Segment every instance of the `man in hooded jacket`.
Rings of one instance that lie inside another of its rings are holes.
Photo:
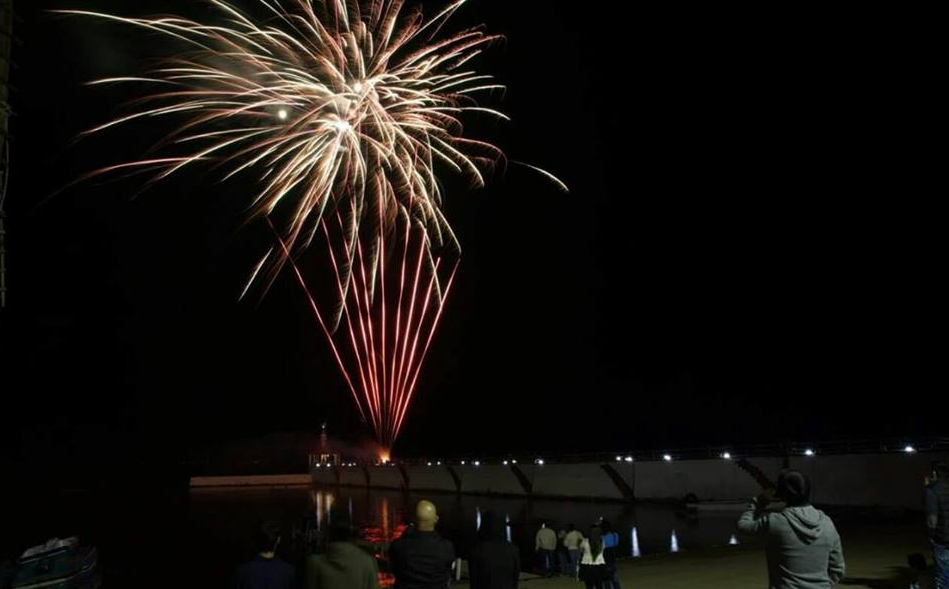
[[[332,513],[330,529],[330,542],[325,554],[312,556],[307,560],[305,589],[379,589],[378,568],[374,558],[354,544],[355,530],[346,512]]]
[[[831,519],[826,514],[810,505],[810,482],[804,474],[798,471],[788,470],[781,473],[777,483],[777,495],[785,504],[785,508],[775,512],[766,512],[771,493],[766,493],[754,500],[749,508],[739,519],[737,528],[744,533],[762,536],[765,542],[769,580],[769,589],[829,589],[844,578],[845,568],[840,537]]]

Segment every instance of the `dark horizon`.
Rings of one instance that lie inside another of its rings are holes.
[[[586,452],[854,438],[918,438],[943,435],[944,384],[937,337],[944,331],[941,220],[928,178],[937,156],[929,151],[935,95],[924,43],[863,33],[851,14],[682,12],[673,8],[622,8],[595,14],[565,1],[471,0],[451,27],[482,23],[507,39],[478,59],[477,69],[496,75],[509,89],[497,103],[514,121],[500,126],[472,120],[470,134],[495,140],[512,158],[550,169],[572,188],[566,196],[538,176],[512,165],[478,192],[452,180],[446,209],[464,247],[461,271],[396,450],[401,455],[499,455],[509,452]],[[55,457],[76,465],[93,458],[127,464],[147,457],[174,460],[204,447],[282,432],[317,432],[322,421],[353,444],[369,437],[299,290],[286,274],[260,303],[236,300],[267,233],[259,224],[241,225],[250,187],[194,172],[135,196],[141,182],[82,183],[45,200],[84,173],[144,152],[163,130],[147,123],[73,143],[78,133],[109,118],[135,91],[82,87],[97,76],[136,73],[170,46],[115,25],[51,15],[44,8],[89,8],[139,16],[170,10],[157,0],[129,5],[118,0],[61,0],[44,7],[18,6],[12,101],[12,168],[7,206],[9,308],[0,312],[0,390],[15,426],[2,429],[2,456],[18,464]]]

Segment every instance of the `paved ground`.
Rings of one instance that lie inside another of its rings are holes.
[[[764,555],[758,546],[747,544],[740,546],[715,548],[689,553],[672,554],[621,561],[621,575],[623,589],[764,589],[767,585]],[[840,587],[858,589],[907,589],[911,573],[906,567],[907,555],[914,552],[927,553],[927,560],[931,561],[921,528],[912,524],[895,524],[880,523],[871,525],[859,525],[842,528],[847,575]],[[565,578],[543,579],[532,577],[524,580],[521,585],[527,589],[577,589],[583,585]]]

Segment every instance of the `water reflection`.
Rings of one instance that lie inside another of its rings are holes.
[[[323,506],[323,492],[319,492],[315,493],[316,497],[316,508],[317,530],[322,530]]]
[[[729,543],[735,531],[735,517],[703,514],[691,517],[671,506],[642,504],[604,503],[488,497],[459,496],[452,494],[407,494],[403,492],[323,487],[310,489],[303,487],[287,489],[230,489],[194,490],[190,493],[188,517],[194,536],[212,539],[222,560],[220,567],[229,569],[237,560],[253,553],[248,532],[260,518],[282,521],[293,534],[288,534],[285,546],[287,560],[301,567],[305,560],[304,544],[315,538],[317,546],[324,539],[332,507],[352,508],[352,516],[366,547],[379,553],[381,567],[385,569],[384,551],[387,544],[404,532],[418,500],[425,498],[435,502],[440,516],[439,531],[453,543],[459,556],[467,559],[476,540],[480,517],[488,509],[507,516],[511,542],[520,548],[524,569],[535,569],[534,537],[542,519],[558,532],[572,522],[584,535],[588,533],[589,526],[601,517],[610,520],[621,538],[619,554],[636,557],[669,552],[672,546],[671,532],[675,530],[677,548],[684,552]]]
[[[636,557],[650,554],[667,553],[725,544],[734,532],[734,519],[720,517],[686,516],[669,506],[657,505],[633,505],[622,503],[602,503],[487,497],[460,496],[449,494],[407,494],[397,491],[354,489],[340,489],[337,494],[322,488],[316,496],[318,519],[328,518],[334,502],[345,501],[351,510],[354,523],[364,530],[378,530],[371,536],[385,542],[397,537],[411,518],[417,501],[424,498],[432,500],[439,510],[439,531],[454,543],[459,556],[465,559],[476,541],[484,510],[505,514],[506,533],[510,541],[520,548],[525,562],[534,563],[534,536],[543,520],[558,532],[573,523],[585,536],[590,526],[602,518],[609,519],[620,534],[620,553]]]
[[[542,520],[558,532],[571,523],[586,536],[591,525],[602,517],[610,520],[620,535],[619,554],[635,557],[678,551],[687,551],[734,542],[735,518],[715,516],[687,516],[670,506],[616,503],[604,503],[488,497],[459,496],[452,494],[408,494],[398,491],[323,488],[306,489],[205,491],[192,493],[196,526],[226,543],[237,544],[260,517],[277,519],[298,530],[295,538],[324,540],[334,506],[352,512],[352,518],[367,546],[382,554],[386,545],[404,532],[418,500],[428,498],[436,504],[440,516],[439,531],[454,544],[458,556],[467,559],[476,541],[483,513],[488,509],[506,516],[506,533],[511,542],[519,547],[525,568],[531,569],[535,567],[534,537]],[[232,551],[241,554],[239,546]]]

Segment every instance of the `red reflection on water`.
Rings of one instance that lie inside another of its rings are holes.
[[[400,538],[407,528],[405,525],[399,525],[388,534],[383,528],[377,527],[366,527],[362,528],[362,539],[375,544],[386,544]]]
[[[392,528],[390,522],[390,508],[388,498],[383,497],[381,503],[379,512],[381,527],[366,527],[362,528],[362,538],[375,544],[386,544],[400,537],[405,532],[406,528],[405,524],[400,524]]]
[[[365,527],[361,528],[361,535],[362,539],[376,545],[386,545],[402,536],[408,527],[401,523],[393,528],[390,522],[390,507],[388,498],[382,498],[379,512],[381,527]],[[383,572],[379,572],[379,583],[380,587],[390,587],[394,586],[395,578],[391,573]],[[376,558],[381,561],[381,565],[385,567],[386,561],[384,554],[375,554]]]

